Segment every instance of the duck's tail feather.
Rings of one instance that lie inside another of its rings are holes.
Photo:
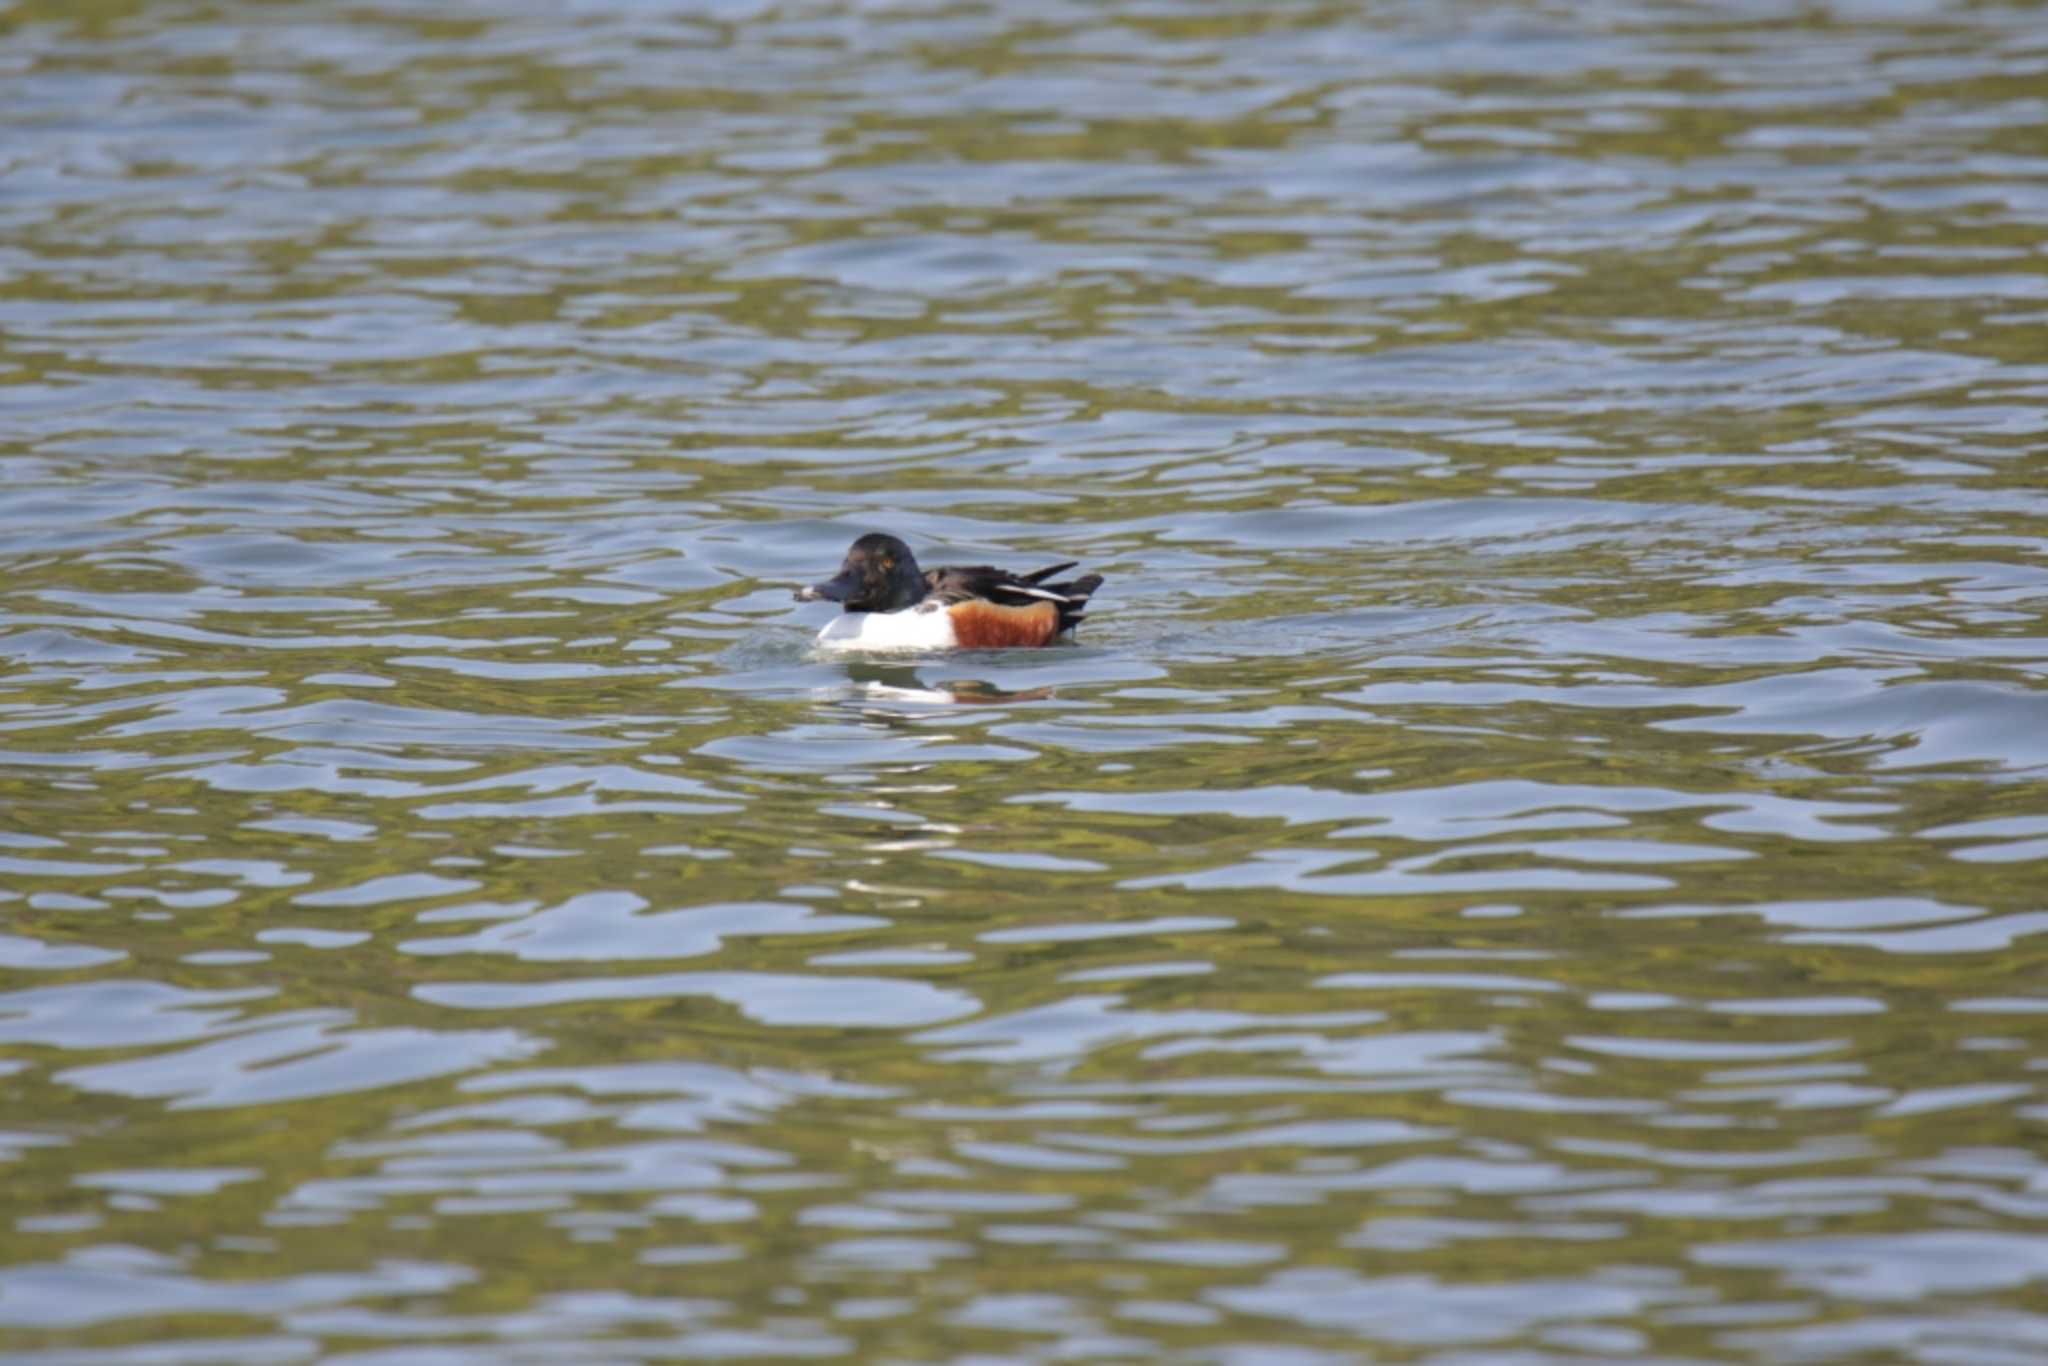
[[[1103,582],[1102,575],[1092,573],[1070,581],[1044,585],[1047,591],[1059,595],[1056,605],[1059,612],[1059,622],[1055,634],[1069,631],[1085,619],[1085,610],[1092,595]],[[1043,573],[1057,572],[1078,562],[1056,567]],[[1040,576],[1033,575],[1034,582]]]

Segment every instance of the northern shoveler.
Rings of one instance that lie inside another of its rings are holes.
[[[908,546],[895,536],[873,532],[853,542],[836,577],[796,591],[799,601],[827,600],[840,603],[845,610],[819,633],[819,644],[830,649],[923,650],[1044,646],[1080,622],[1090,597],[1103,579],[1092,573],[1066,582],[1045,582],[1079,561],[1056,564],[1022,576],[988,566],[944,567],[922,572]]]

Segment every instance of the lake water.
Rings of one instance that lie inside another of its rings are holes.
[[[2048,1347],[2048,23],[2032,4],[759,3],[278,4],[14,0],[0,17],[0,1344],[9,1363],[619,1363],[717,1357],[889,1361],[2040,1363]],[[830,611],[790,599],[868,529],[903,535],[927,563],[1082,564],[1107,579],[1074,646],[935,658],[822,658],[810,645]]]

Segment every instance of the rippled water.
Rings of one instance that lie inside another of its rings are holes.
[[[0,17],[0,1281],[0,1349],[19,1362],[619,1362],[715,1356],[897,1360],[2036,1362],[2048,1354],[2043,1012],[2048,1010],[2048,30],[2036,5],[746,4],[279,5],[18,0]],[[788,597],[870,528],[903,534],[928,562],[1079,560],[1108,579],[1076,647],[846,662],[810,650],[825,613]]]

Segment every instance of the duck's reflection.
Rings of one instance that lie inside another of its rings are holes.
[[[919,666],[907,663],[881,663],[870,661],[847,661],[844,666],[849,680],[857,690],[871,697],[908,701],[919,701],[942,705],[992,705],[1048,699],[1054,695],[1053,687],[1043,686],[1020,690],[1007,690],[981,680],[944,680],[928,682],[919,675]]]

